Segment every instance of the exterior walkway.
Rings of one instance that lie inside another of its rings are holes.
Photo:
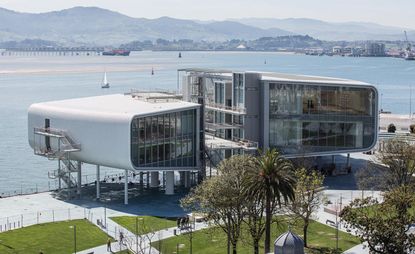
[[[151,233],[142,236],[137,239],[135,235],[131,232],[112,221],[113,220],[107,219],[108,227],[108,231],[111,236],[118,240],[119,236],[112,235],[113,232],[121,230],[126,238],[125,240],[132,250],[138,250],[140,254],[140,249],[144,253],[148,253],[150,247],[151,249],[151,254],[160,254],[156,249],[151,247],[149,239],[153,242],[170,238],[175,236],[174,231],[175,229],[178,236],[182,233],[175,227],[165,229]],[[102,245],[80,252],[76,252],[79,254],[105,254],[109,253],[106,245]],[[127,249],[126,245],[121,245],[117,242],[113,243],[111,248],[113,252]],[[195,223],[195,227],[194,232],[208,227],[208,223]]]

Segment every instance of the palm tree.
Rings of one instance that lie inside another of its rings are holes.
[[[250,171],[248,178],[250,179],[249,190],[252,194],[261,195],[265,203],[265,253],[269,253],[270,249],[271,221],[276,207],[281,205],[283,202],[287,202],[294,199],[294,192],[296,181],[294,173],[294,167],[291,162],[281,156],[275,148],[264,152],[260,152],[259,156],[255,158],[256,168],[255,170]]]

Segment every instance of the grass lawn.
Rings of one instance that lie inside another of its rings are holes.
[[[73,253],[74,249],[74,230],[70,226],[76,225],[77,247],[77,251],[88,249],[100,245],[107,244],[108,236],[93,224],[86,220],[75,220],[40,224],[5,232],[0,234],[0,254],[19,253],[23,254],[30,253],[37,254],[40,250],[45,254],[64,254]]]
[[[193,233],[193,252],[200,254],[217,254],[226,253],[227,244],[226,235],[220,228],[210,228]],[[306,249],[306,253],[332,253],[336,245],[336,233],[334,228],[313,221],[308,230],[308,241],[310,248]],[[161,241],[161,243],[156,242],[151,245],[158,249],[160,245],[162,254],[171,254],[176,252],[177,245],[179,244],[179,253],[189,253],[190,234],[186,234]],[[358,238],[346,233],[339,231],[339,243],[340,253],[360,243]],[[244,237],[247,241],[243,240],[242,239],[238,245],[238,254],[249,254],[254,252],[249,242],[250,236],[244,233]],[[287,221],[281,221],[279,225],[273,224],[272,229],[272,244],[276,237],[287,231],[288,225]],[[299,235],[302,236],[302,230],[300,225],[292,227],[292,230]],[[261,248],[260,252],[263,252],[263,241],[261,241]]]
[[[150,232],[158,231],[164,229],[177,226],[175,217],[170,219],[168,218],[163,218],[151,216],[120,216],[118,217],[111,217],[110,219],[127,229],[132,233],[136,233],[136,218],[138,218],[138,235],[146,234]]]

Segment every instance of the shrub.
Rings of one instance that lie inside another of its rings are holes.
[[[415,124],[411,124],[410,127],[410,133],[414,134],[415,132]]]

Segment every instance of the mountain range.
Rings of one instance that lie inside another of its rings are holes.
[[[331,40],[329,41],[338,40],[354,41],[365,40],[405,40],[403,31],[409,29],[380,25],[375,23],[363,22],[341,22],[343,23],[327,22],[313,19],[299,18],[278,19],[274,18],[244,18],[242,19],[232,19],[232,21],[263,29],[268,29],[276,27],[297,34],[306,34],[321,40]],[[411,38],[415,41],[415,31],[410,31]]]
[[[262,37],[274,37],[286,35],[307,34],[319,39],[330,40],[396,40],[403,39],[403,29],[383,26],[378,24],[354,22],[344,23],[331,23],[317,20],[305,19],[270,19],[250,18],[244,19],[206,22],[163,17],[154,19],[138,18],[129,17],[120,13],[95,7],[76,7],[68,9],[38,14],[16,12],[0,7],[0,42],[11,41],[21,41],[26,39],[51,41],[64,45],[114,46],[132,41],[143,40],[155,40],[159,38],[168,40],[187,39],[198,41],[222,41],[234,39],[252,40]],[[410,32],[409,37],[415,37],[415,32]]]

